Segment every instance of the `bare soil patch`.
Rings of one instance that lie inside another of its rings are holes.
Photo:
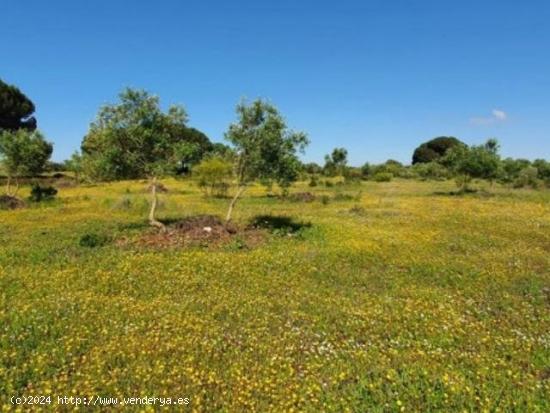
[[[16,197],[7,195],[0,195],[0,209],[8,210],[12,210],[22,208],[25,206],[25,202],[22,200]]]
[[[154,229],[149,230],[139,238],[138,244],[150,247],[181,247],[190,246],[213,247],[228,244],[235,240],[239,241],[243,248],[250,248],[260,245],[266,238],[267,232],[253,228],[246,228],[242,229],[232,224],[225,225],[220,218],[210,215],[199,215],[185,218],[181,220],[170,223],[167,227],[165,232],[160,232]]]

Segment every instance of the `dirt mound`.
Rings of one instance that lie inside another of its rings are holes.
[[[162,183],[158,183],[157,182],[156,187],[157,192],[161,193],[165,193],[169,192],[168,188],[164,185]],[[146,189],[145,191],[146,193],[150,193],[152,189],[152,184],[149,184]]]
[[[238,233],[238,229],[231,225],[225,226],[222,221],[218,217],[210,215],[199,215],[197,216],[192,216],[168,225],[165,232],[152,231],[146,234],[141,238],[140,243],[146,245],[164,247],[168,246],[195,245],[204,246],[215,245],[228,242],[234,235]]]
[[[156,248],[198,246],[201,247],[220,247],[238,249],[247,249],[255,247],[262,244],[268,235],[266,230],[255,228],[240,228],[232,224],[224,225],[223,221],[216,216],[208,215],[199,215],[190,217],[168,224],[165,232],[160,232],[156,229],[152,229],[148,231],[139,238],[138,243],[143,246]]]
[[[0,195],[0,209],[11,210],[21,208],[25,206],[25,202],[18,198],[12,196],[6,195]]]

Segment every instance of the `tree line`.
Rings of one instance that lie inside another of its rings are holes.
[[[467,191],[472,179],[483,179],[511,184],[516,187],[550,185],[550,163],[542,159],[533,161],[500,157],[498,140],[490,138],[485,144],[469,146],[455,137],[440,137],[427,141],[414,150],[410,167],[392,159],[377,165],[366,163],[360,167],[348,166],[348,151],[344,148],[337,148],[325,156],[324,165],[300,162],[299,155],[309,143],[306,134],[289,129],[283,117],[273,103],[260,99],[251,102],[243,101],[236,106],[236,119],[228,127],[224,135],[228,144],[214,143],[202,132],[190,126],[188,114],[182,106],[174,105],[163,111],[158,97],[143,90],[127,88],[118,95],[118,102],[101,106],[81,144],[81,149],[60,165],[49,162],[54,147],[37,128],[34,103],[17,88],[0,80],[0,161],[6,178],[6,195],[16,197],[21,176],[37,176],[49,168],[72,171],[77,181],[110,181],[132,179],[150,179],[151,204],[149,223],[163,230],[165,226],[156,219],[158,181],[164,177],[192,174],[206,194],[212,196],[226,196],[232,184],[236,188],[234,196],[230,199],[225,221],[230,222],[236,204],[251,182],[258,181],[270,187],[276,183],[285,195],[294,181],[308,178],[311,186],[316,186],[321,177],[342,177],[345,181],[361,180],[388,181],[394,178],[445,179],[454,178],[461,191]]]

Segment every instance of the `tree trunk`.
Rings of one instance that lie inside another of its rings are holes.
[[[157,187],[157,179],[155,176],[152,181],[151,188],[151,194],[152,198],[151,207],[149,214],[149,225],[159,228],[163,233],[166,229],[164,224],[157,220],[155,216],[158,200],[157,191],[156,193]]]
[[[19,180],[16,176],[15,181],[16,183],[15,190],[12,195],[14,197],[16,196],[19,190]]]
[[[6,189],[6,195],[11,196],[11,177],[9,174],[7,178]]]
[[[244,186],[241,186],[231,201],[228,209],[225,222],[226,222],[226,224],[230,222],[232,213],[235,205],[238,199],[242,194],[244,192],[245,188]]]

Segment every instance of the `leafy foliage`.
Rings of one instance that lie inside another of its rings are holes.
[[[262,100],[257,100],[248,105],[244,101],[237,106],[238,121],[230,125],[225,137],[234,147],[237,155],[236,174],[238,185],[244,185],[255,179],[272,179],[282,186],[286,186],[297,178],[300,164],[297,153],[305,148],[308,142],[305,133],[290,131],[287,127],[285,121],[274,106]]]
[[[324,171],[327,176],[333,176],[337,175],[344,176],[346,171],[346,168],[348,160],[347,157],[348,153],[345,148],[335,148],[330,155],[325,155],[325,160]]]
[[[469,147],[460,145],[455,146],[448,152],[443,161],[453,172],[461,178],[458,183],[460,188],[465,189],[469,181],[474,178],[493,180],[497,178],[500,166],[500,158],[498,154],[498,143],[495,139],[490,139],[483,145]]]
[[[274,105],[259,99],[248,105],[245,100],[236,107],[238,121],[230,125],[225,137],[232,144],[236,154],[235,159],[235,172],[237,184],[239,188],[229,207],[226,220],[230,221],[232,210],[236,201],[245,188],[251,181],[256,180],[269,183],[276,182],[286,191],[293,181],[297,180],[301,164],[297,155],[309,143],[306,134],[289,130],[283,118]]]
[[[158,98],[145,91],[127,88],[119,94],[120,102],[102,107],[82,143],[84,169],[94,179],[107,181],[112,180],[141,178],[154,175],[172,174],[179,170],[187,168],[199,160],[206,151],[211,149],[211,145],[207,137],[199,131],[186,126],[187,114],[181,106],[171,106],[167,113],[162,112]]]
[[[0,157],[2,165],[8,175],[9,179],[14,178],[17,180],[19,177],[28,175],[33,176],[40,174],[44,169],[53,151],[53,147],[51,143],[47,142],[42,134],[38,131],[30,131],[23,128],[13,132],[5,131],[0,133]]]
[[[193,168],[193,176],[198,180],[198,184],[205,192],[208,196],[225,196],[229,188],[232,176],[232,172],[233,166],[231,162],[219,156],[211,156],[203,159],[198,165]]]
[[[522,188],[528,186],[535,188],[539,187],[538,174],[538,169],[533,166],[527,166],[519,172],[518,176],[514,181],[514,187],[518,188]]]
[[[37,124],[36,119],[32,116],[35,110],[35,107],[32,101],[16,87],[5,83],[0,78],[0,131],[4,130],[13,131],[20,129],[26,129],[32,131],[36,129]]]
[[[455,137],[451,137],[441,136],[443,137],[438,137],[424,143],[415,149],[412,159],[412,164],[425,163],[439,160],[441,158],[452,148],[459,146],[467,146]]]
[[[46,201],[54,199],[58,191],[53,186],[43,187],[38,184],[33,184],[31,190],[29,198],[29,201],[38,203],[39,202]]]
[[[423,179],[443,179],[449,177],[449,171],[444,166],[437,162],[429,162],[425,163],[419,163],[415,164],[412,168],[413,172],[419,177]]]
[[[372,179],[376,182],[390,182],[393,178],[393,174],[389,172],[376,172],[372,177]]]

